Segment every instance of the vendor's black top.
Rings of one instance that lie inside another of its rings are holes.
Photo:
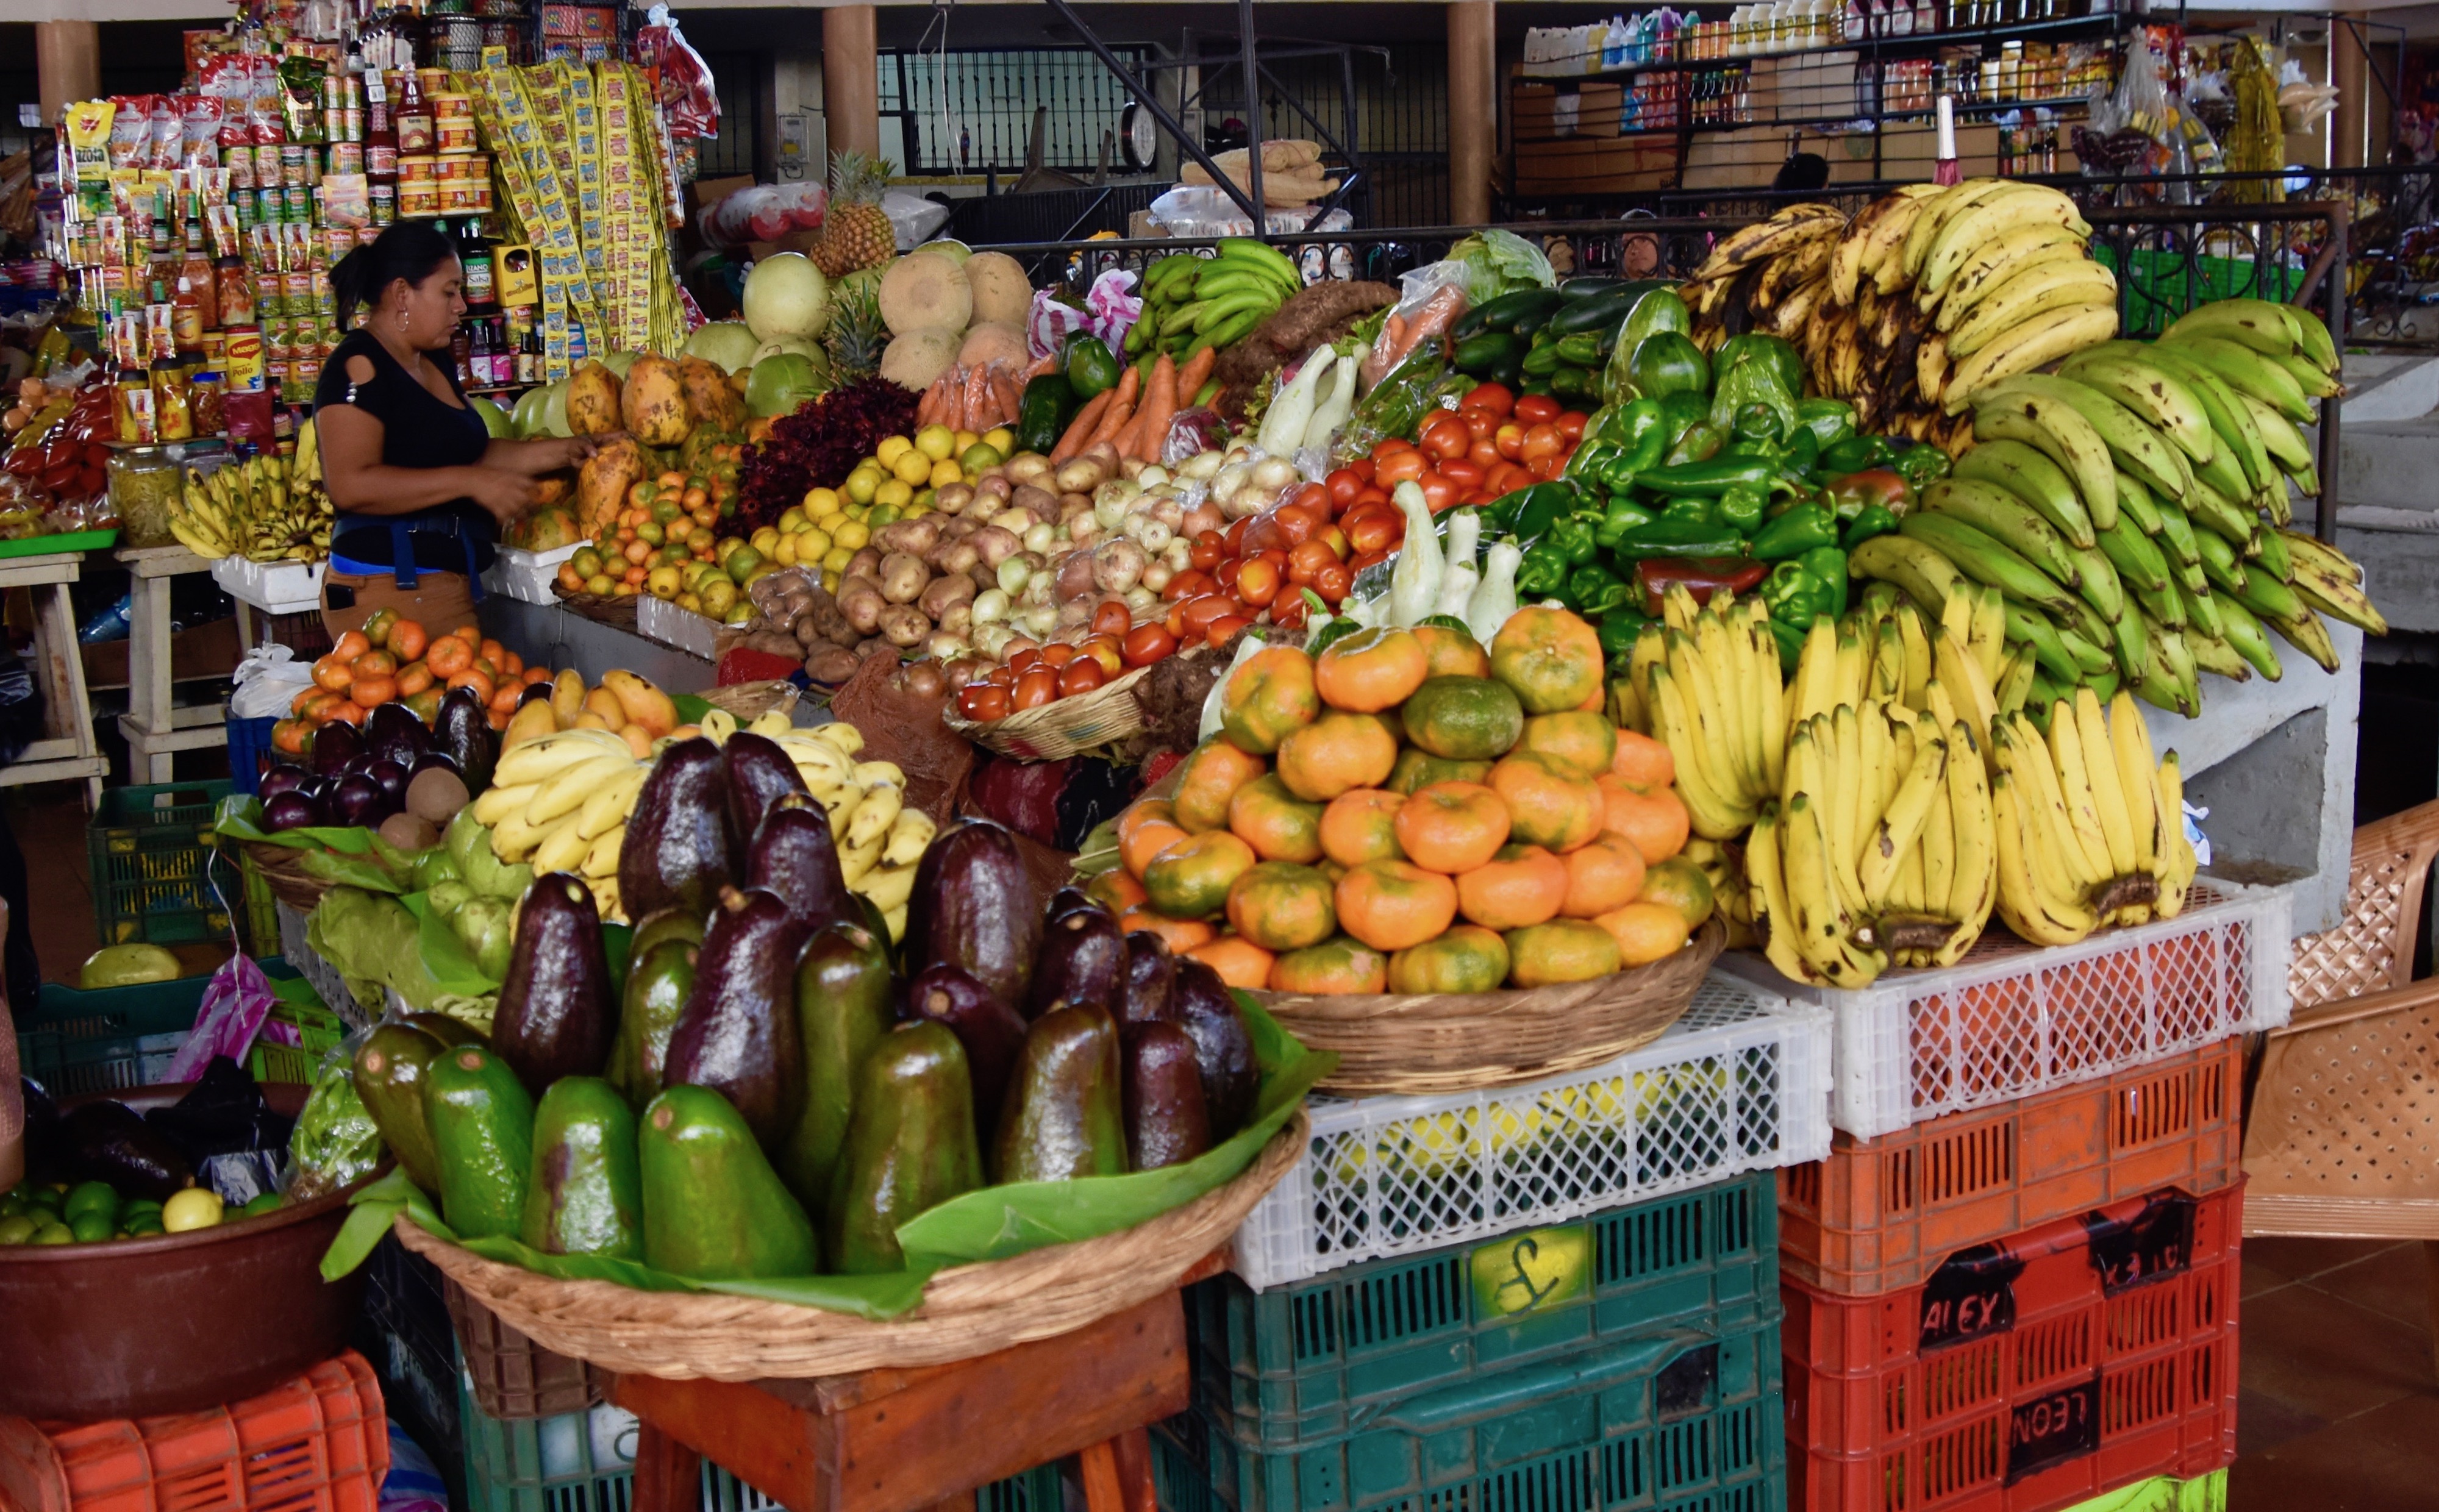
[[[383,423],[382,464],[411,469],[468,466],[479,463],[490,440],[484,421],[460,390],[445,353],[435,363],[457,402],[444,402],[401,365],[367,330],[350,332],[325,360],[315,396],[315,410],[341,404],[355,406]],[[332,543],[333,556],[369,564],[394,566],[391,525],[403,524],[414,533],[414,553],[418,568],[462,573],[468,569],[467,545],[474,546],[476,570],[489,564],[496,527],[492,515],[470,499],[405,514],[374,516],[339,512]],[[375,376],[364,384],[349,381],[347,360],[360,354],[371,362]]]

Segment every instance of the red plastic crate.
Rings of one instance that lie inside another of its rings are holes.
[[[1790,1512],[2052,1512],[2153,1475],[2201,1476],[2234,1462],[2241,1183],[2207,1197],[2164,1193],[2056,1223],[1954,1256],[1923,1284],[1870,1299],[1839,1298],[1782,1278]]]
[[[2244,1041],[2238,1037],[2089,1082],[1977,1111],[1949,1114],[1866,1142],[1837,1132],[1827,1159],[1779,1170],[1782,1273],[1839,1296],[1874,1296],[1916,1285],[1956,1252],[2167,1187],[2199,1196],[2231,1186],[2241,1175]]]
[[[0,1503],[32,1512],[375,1512],[389,1462],[386,1419],[378,1382],[363,1358],[350,1350],[280,1386],[222,1409],[188,1414],[80,1424],[38,1424],[0,1415]]]

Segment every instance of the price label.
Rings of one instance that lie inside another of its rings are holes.
[[[2010,1486],[2032,1473],[2094,1452],[2098,1446],[2098,1410],[2100,1380],[2096,1372],[2089,1380],[2054,1391],[2018,1406],[2011,1414],[2006,1482]]]
[[[2090,1262],[2102,1279],[2105,1294],[2112,1295],[2166,1276],[2183,1273],[2191,1268],[2196,1203],[2193,1198],[2172,1194],[2154,1198],[2130,1218],[2087,1218]]]
[[[1587,1225],[1527,1230],[1478,1247],[1469,1258],[1478,1317],[1501,1317],[1551,1308],[1587,1293],[1591,1283],[1592,1236]]]
[[[1926,1282],[1921,1304],[1918,1349],[1924,1351],[2013,1329],[2017,1315],[2014,1283],[2023,1271],[2023,1262],[1996,1245],[1982,1245],[1959,1253],[1942,1265]]]

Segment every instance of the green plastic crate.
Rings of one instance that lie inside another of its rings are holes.
[[[1521,1362],[1682,1325],[1725,1330],[1775,1321],[1780,1315],[1775,1175],[1765,1171],[1558,1225],[1353,1267],[1258,1293],[1229,1273],[1185,1290],[1197,1403],[1246,1448],[1290,1451],[1342,1433],[1405,1397]]]
[[[87,831],[90,872],[98,936],[105,944],[135,941],[187,943],[226,936],[232,930],[231,899],[242,899],[241,876],[225,857],[215,867],[214,815],[218,801],[231,791],[227,780],[107,789]]]
[[[2222,1468],[2210,1474],[2181,1481],[2170,1476],[2159,1477],[2077,1503],[2067,1512],[2226,1512],[2228,1471]]]
[[[2189,258],[2181,251],[2139,247],[2132,249],[2130,275],[2116,248],[2104,241],[2092,245],[2092,256],[2117,275],[2123,287],[2120,303],[2124,315],[2124,335],[2131,339],[2154,335],[2190,309],[2219,299],[2240,295],[2286,303],[2302,287],[2304,268],[2276,261],[2264,265],[2246,258],[2201,255]]]
[[[258,956],[278,954],[283,950],[279,937],[276,899],[254,857],[240,848],[236,854],[242,889],[242,935],[246,952]]]
[[[1244,1446],[1199,1408],[1157,1426],[1152,1432],[1155,1488],[1165,1512],[1421,1512],[1425,1509],[1474,1509],[1479,1512],[1781,1512],[1787,1503],[1777,1325],[1711,1335],[1682,1328],[1520,1365],[1385,1404],[1355,1432],[1291,1452],[1266,1452]]]
[[[89,990],[46,982],[33,1009],[15,1015],[19,1059],[23,1071],[56,1096],[151,1085],[161,1081],[194,1023],[209,975],[200,973],[164,982]],[[273,957],[257,962],[278,988],[296,975],[282,958]],[[263,1072],[250,1060],[250,1070],[260,1079]]]
[[[631,1501],[635,1418],[606,1404],[586,1413],[509,1423],[488,1418],[475,1405],[460,1373],[460,1416],[465,1432],[469,1512],[626,1512]],[[1061,1512],[1059,1467],[1054,1462],[978,1489],[975,1512]],[[703,1465],[703,1512],[776,1512],[779,1504],[705,1459]]]
[[[279,997],[249,1051],[247,1068],[258,1082],[312,1083],[325,1055],[343,1041],[348,1026],[324,1005],[312,986],[300,977],[274,978],[273,987]],[[293,1045],[273,1041],[276,1034],[282,1039],[292,1036],[298,1041]]]

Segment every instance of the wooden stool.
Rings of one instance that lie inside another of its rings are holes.
[[[179,709],[172,703],[172,661],[169,601],[172,577],[210,571],[211,561],[179,545],[125,548],[114,553],[131,573],[128,713],[119,717],[119,728],[130,748],[132,767],[142,784],[167,784],[174,781],[174,752],[225,746],[228,736],[226,709],[214,704]]]
[[[808,1379],[733,1383],[626,1376],[613,1377],[609,1399],[638,1417],[632,1512],[696,1512],[703,1454],[793,1512],[916,1512],[934,1507],[972,1512],[975,1488],[1071,1453],[1079,1453],[1091,1512],[1155,1512],[1146,1426],[1186,1410],[1189,1372],[1181,1294],[1173,1290],[1075,1332],[953,1364]],[[1218,1271],[1216,1258],[1188,1272],[1182,1285]]]
[[[80,553],[56,554],[0,559],[0,590],[20,587],[30,589],[36,613],[34,677],[44,698],[45,738],[30,742],[15,762],[0,769],[0,786],[82,778],[87,788],[88,812],[98,808],[109,761],[98,754],[68,586],[80,578]]]

